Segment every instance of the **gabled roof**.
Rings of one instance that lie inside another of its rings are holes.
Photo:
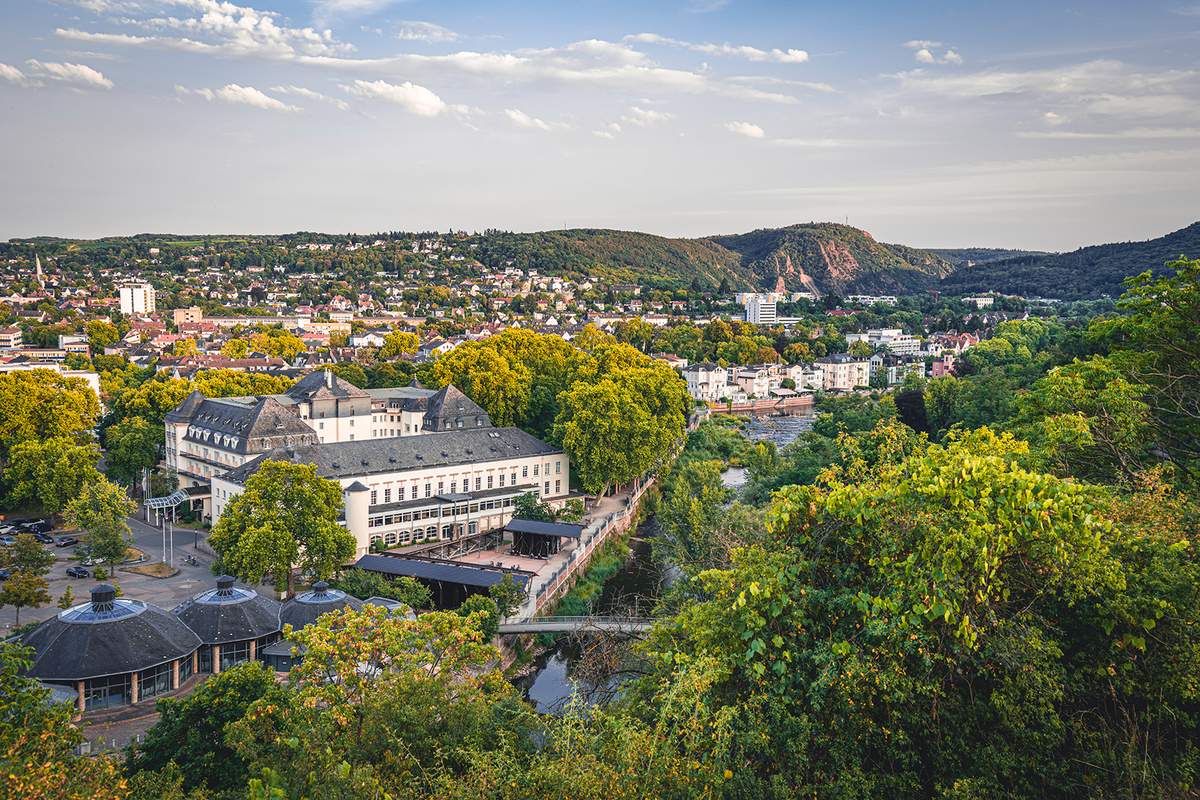
[[[311,373],[300,380],[286,391],[287,395],[298,400],[310,400],[362,398],[370,396],[366,391],[357,387],[328,370],[320,370]]]
[[[215,444],[224,449],[242,453],[255,453],[286,445],[308,445],[318,441],[317,434],[295,414],[273,397],[267,396],[259,398],[235,398],[205,399],[186,420],[198,430],[189,429],[184,439],[201,444]],[[213,441],[214,434],[222,438],[220,442]],[[225,436],[232,437],[228,444],[223,440]]]
[[[456,387],[449,384],[429,398],[426,414],[425,427],[435,430],[443,430],[454,425],[444,425],[442,421],[452,421],[459,418],[470,419],[473,427],[477,418],[483,417],[483,427],[490,427],[491,423],[485,411]]]

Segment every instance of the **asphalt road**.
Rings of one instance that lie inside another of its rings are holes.
[[[213,584],[210,556],[192,546],[197,534],[190,529],[176,528],[174,538],[174,565],[181,571],[173,577],[160,579],[126,572],[118,568],[115,578],[125,596],[140,599],[168,610]],[[40,608],[22,608],[20,614],[21,624],[47,619],[58,613],[57,601],[69,585],[77,602],[84,602],[97,581],[93,578],[68,578],[64,569],[79,563],[71,558],[77,548],[45,547],[58,557],[47,576],[52,602]],[[132,517],[129,521],[136,547],[144,551],[149,562],[162,560],[162,536],[159,528]],[[16,624],[16,611],[9,605],[0,610],[0,636],[6,635]],[[198,566],[183,564],[183,557],[188,554],[195,556]],[[207,532],[200,532],[199,537],[203,539]]]

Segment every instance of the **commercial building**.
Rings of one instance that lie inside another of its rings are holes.
[[[745,312],[745,321],[756,324],[772,325],[777,323],[777,302],[771,294],[750,294],[744,304]]]
[[[127,316],[136,315],[146,315],[153,314],[156,310],[156,293],[154,287],[146,282],[133,282],[124,284],[119,287],[119,299],[121,313]]]
[[[165,417],[165,464],[178,475],[181,488],[191,490],[194,508],[206,515],[213,513],[207,490],[213,477],[244,464],[262,454],[278,448],[393,438],[438,432],[490,428],[492,423],[486,412],[452,385],[435,391],[414,386],[364,391],[326,370],[309,374],[282,394],[225,398],[207,398],[195,391]]]
[[[569,462],[564,452],[517,428],[464,427],[412,436],[358,441],[285,445],[270,450],[235,468],[211,478],[213,521],[218,521],[231,499],[240,494],[250,476],[268,459],[315,465],[318,475],[341,484],[345,504],[344,525],[355,536],[357,554],[367,553],[373,541],[388,546],[457,538],[503,527],[512,518],[515,498],[529,492],[552,504],[569,497]]]

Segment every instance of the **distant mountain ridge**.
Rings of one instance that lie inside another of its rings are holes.
[[[493,270],[513,266],[546,274],[569,274],[577,278],[661,288],[702,287],[707,289],[808,291],[818,295],[901,294],[936,290],[951,294],[1000,293],[1067,299],[1119,296],[1124,278],[1148,269],[1162,273],[1165,263],[1181,256],[1200,257],[1200,222],[1152,240],[1088,246],[1067,254],[993,248],[922,248],[880,242],[864,230],[841,224],[812,222],[740,233],[683,239],[613,229],[571,229],[525,233],[491,230],[481,233],[383,233],[389,239],[423,239],[441,237]],[[300,232],[274,236],[237,235],[201,236],[154,234],[87,240],[41,237],[10,241],[8,247],[36,246],[117,264],[152,245],[175,248],[240,248],[248,252],[245,263],[260,263],[264,257],[261,247],[294,247],[311,242],[371,241],[371,236]],[[330,260],[345,257],[331,252]]]
[[[648,285],[687,284],[696,281],[713,289],[724,281],[732,289],[782,289],[826,294],[871,293],[900,293],[935,288],[941,278],[953,272],[955,264],[927,250],[878,242],[869,233],[853,227],[831,223],[807,223],[746,233],[686,239],[623,231],[596,229],[573,229],[532,233],[492,233],[482,238],[478,252],[480,259],[491,267],[506,264],[543,270],[567,270]]]
[[[1121,295],[1123,278],[1149,270],[1161,275],[1165,270],[1165,264],[1181,256],[1200,258],[1200,221],[1161,237],[1143,241],[1106,244],[1084,247],[1068,253],[1017,256],[980,263],[958,269],[941,282],[941,290],[951,293],[967,293],[993,291],[1010,294],[1068,299],[1082,299]]]

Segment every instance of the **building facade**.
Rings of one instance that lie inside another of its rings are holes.
[[[569,461],[564,452],[517,428],[465,428],[425,433],[421,436],[278,447],[211,479],[213,521],[218,521],[230,501],[244,490],[245,483],[267,459],[315,465],[319,476],[338,482],[343,490],[345,527],[355,536],[357,555],[368,553],[373,542],[388,546],[452,539],[502,527],[512,518],[515,500],[527,492],[555,505],[569,497]]]
[[[127,316],[134,315],[146,315],[153,314],[156,309],[156,293],[154,287],[146,282],[132,282],[119,286],[119,296],[121,313]]]

